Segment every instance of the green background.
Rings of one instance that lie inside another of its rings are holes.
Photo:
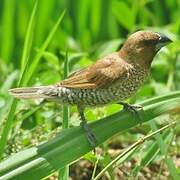
[[[32,65],[44,42],[56,21],[61,13],[66,10],[65,15],[61,23],[37,64],[34,65],[34,69],[32,74],[24,85],[31,86],[47,85],[55,83],[63,79],[65,71],[64,64],[66,51],[68,51],[69,71],[72,72],[87,66],[110,52],[117,51],[122,45],[125,39],[132,33],[138,30],[151,30],[163,33],[172,39],[173,43],[162,49],[160,53],[156,56],[152,65],[151,74],[144,86],[139,90],[135,96],[128,100],[130,103],[137,103],[142,100],[159,95],[160,95],[180,89],[180,42],[179,38],[180,32],[180,1],[176,0],[75,0],[40,0],[38,4],[33,23],[34,30],[31,33],[31,37],[27,45],[28,62],[27,69],[31,71]],[[7,90],[13,87],[17,87],[25,63],[22,59],[24,42],[27,35],[26,33],[35,0],[1,0],[0,3],[0,131],[2,135],[6,123],[7,113],[12,106],[11,102],[12,98],[8,94]],[[36,145],[50,138],[60,131],[62,124],[62,107],[53,103],[49,103],[41,105],[37,102],[29,101],[19,101],[13,117],[14,120],[10,129],[8,143],[6,151],[3,155],[4,158],[15,152],[28,147]],[[109,105],[105,107],[94,109],[86,109],[86,118],[91,121],[107,116],[120,110],[120,106],[116,105]],[[122,137],[118,136],[110,141],[115,146],[125,146],[130,143],[136,141],[141,133],[133,134],[130,130]],[[79,125],[78,115],[75,107],[71,107],[70,126],[75,126]],[[162,119],[158,124],[161,125],[172,119],[167,117]],[[145,127],[140,129],[145,133],[149,131],[149,127]],[[105,149],[110,143],[105,143],[103,148]],[[118,145],[119,139],[123,141]],[[32,47],[31,52],[29,47]]]

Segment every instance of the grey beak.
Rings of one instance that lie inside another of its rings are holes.
[[[159,33],[158,33],[160,37],[159,40],[160,43],[164,43],[168,44],[172,42],[173,41],[163,34]]]
[[[159,36],[160,37],[157,44],[156,45],[156,50],[158,51],[163,47],[172,42],[172,40],[168,38],[168,37],[163,34],[159,33],[157,33]]]

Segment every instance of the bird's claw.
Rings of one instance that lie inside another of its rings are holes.
[[[127,103],[127,104],[124,105],[124,109],[130,111],[134,112],[138,112],[138,110],[142,110],[144,108],[140,105],[131,105]]]
[[[137,116],[137,119],[141,120],[141,116],[140,116],[138,111],[141,110],[143,110],[143,107],[140,105],[132,105],[127,103],[121,102],[119,104],[123,105],[123,110],[131,112],[134,116],[135,115],[136,118]]]

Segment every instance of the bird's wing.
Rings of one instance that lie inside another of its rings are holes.
[[[82,88],[86,89],[97,88],[102,88],[107,87],[112,83],[126,74],[127,70],[125,66],[123,61],[116,55],[111,55],[98,61],[94,64],[89,67],[73,73],[66,79],[60,82],[58,85],[65,87],[74,88]]]

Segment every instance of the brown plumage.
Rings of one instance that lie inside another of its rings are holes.
[[[129,65],[138,65],[142,67],[143,69],[148,71],[154,56],[157,52],[156,48],[155,48],[160,36],[159,34],[148,31],[139,31],[130,36],[130,37],[119,52],[118,53],[114,53],[107,56],[98,61],[94,64],[87,68],[74,73],[67,79],[61,82],[60,85],[65,86],[63,87],[80,88],[101,88],[109,86],[128,72]]]
[[[126,63],[120,58],[118,53],[114,53],[108,56],[107,56],[100,60],[96,63],[85,69],[74,73],[66,79],[58,84],[60,85],[60,86],[72,88],[81,88],[85,89],[104,88],[110,86],[110,84],[114,83],[119,77],[123,76],[123,74],[127,73],[127,70],[125,66]]]
[[[63,104],[77,105],[79,111],[82,119],[84,123],[85,121],[83,111],[86,106],[93,106],[102,105],[110,103],[116,103],[122,101],[135,93],[145,80],[149,73],[150,67],[154,57],[161,48],[162,47],[171,42],[171,40],[165,36],[161,34],[149,31],[138,31],[130,36],[124,44],[120,51],[110,54],[99,60],[94,64],[86,68],[76,72],[72,74],[66,79],[54,85],[48,86],[37,87],[29,88],[16,88],[10,90],[10,94],[18,98],[44,98],[50,100],[54,100],[58,101]],[[93,134],[90,131],[85,122],[83,125],[88,134],[88,139],[93,146],[92,142],[94,138]]]

